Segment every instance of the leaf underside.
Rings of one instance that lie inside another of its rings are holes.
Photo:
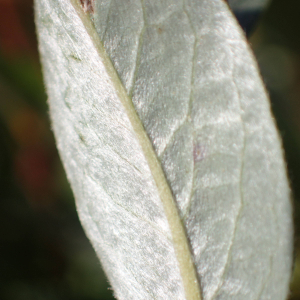
[[[93,14],[85,13],[77,0],[35,0],[36,18],[44,74],[49,99],[50,113],[59,151],[75,196],[80,219],[100,259],[118,299],[178,299],[197,300],[227,299],[286,299],[292,259],[292,231],[290,194],[279,138],[271,116],[268,100],[251,53],[239,28],[225,3],[220,0],[142,0],[95,0]]]

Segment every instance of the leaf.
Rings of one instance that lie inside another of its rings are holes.
[[[84,13],[79,0],[36,0],[35,7],[41,55],[53,126],[59,151],[75,196],[80,219],[100,259],[118,299],[186,299],[190,300],[203,299],[286,299],[292,264],[292,228],[290,194],[280,142],[270,111],[270,106],[255,63],[244,37],[225,3],[219,0],[175,1],[142,0],[96,0],[93,7],[85,5],[88,11]]]

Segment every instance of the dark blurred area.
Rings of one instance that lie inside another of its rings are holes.
[[[74,200],[59,159],[49,121],[46,101],[36,41],[32,0],[0,0],[0,195],[0,300],[46,300],[113,299],[111,290],[109,290],[107,281],[100,267],[100,263],[82,229],[75,209]]]
[[[49,299],[92,300],[113,299],[99,262],[80,225],[76,211],[73,198],[57,153],[49,121],[36,40],[32,0],[0,0],[0,194],[0,300]],[[300,2],[293,0],[273,0],[270,6],[259,22],[257,27],[250,37],[250,41],[260,64],[262,75],[270,93],[273,111],[283,140],[294,200],[295,214],[295,267],[290,299],[300,299],[300,135]]]
[[[289,299],[296,300],[300,300],[300,190],[300,16],[300,1],[290,0],[272,0],[270,5],[263,16],[250,40],[259,64],[262,76],[269,92],[272,108],[283,142],[292,192],[294,205],[295,237],[295,260],[293,276],[291,284],[291,293]]]

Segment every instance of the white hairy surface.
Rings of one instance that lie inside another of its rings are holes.
[[[59,150],[75,195],[81,221],[99,256],[118,299],[189,299],[199,299],[198,294],[189,293],[185,277],[194,278],[204,300],[237,299],[262,299],[283,300],[287,297],[292,261],[292,228],[290,194],[280,142],[270,111],[269,103],[254,60],[243,35],[225,3],[220,0],[95,0],[93,19],[98,36],[79,13],[75,0],[41,0],[40,0],[35,0],[40,47],[53,125]],[[158,157],[177,206],[179,223],[172,223],[157,180],[149,154],[153,150],[145,151],[140,138],[142,128],[133,123],[130,113],[118,91],[120,84],[132,102]],[[191,251],[179,252],[176,227],[182,221]],[[99,36],[121,81],[117,82],[108,70],[110,64],[94,42]],[[182,257],[194,263],[197,279],[182,269]]]

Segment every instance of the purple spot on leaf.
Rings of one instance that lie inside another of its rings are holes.
[[[193,156],[194,162],[198,162],[204,159],[206,154],[206,150],[205,146],[202,145],[198,143],[196,144],[194,144],[193,151]]]

